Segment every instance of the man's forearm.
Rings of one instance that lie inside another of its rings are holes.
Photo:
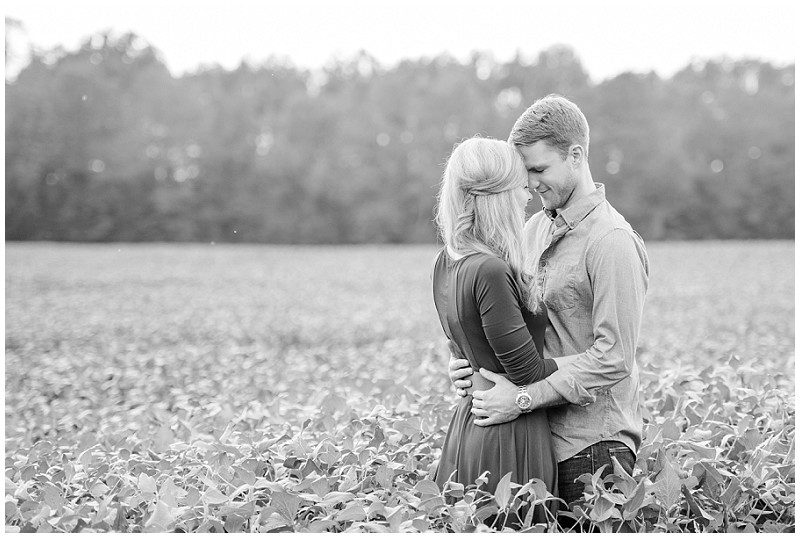
[[[552,385],[545,379],[527,387],[526,391],[531,396],[532,402],[532,409],[538,409],[562,405],[570,403],[556,391]]]
[[[473,392],[472,413],[477,417],[475,422],[479,427],[508,422],[515,419],[522,413],[515,401],[519,388],[503,376],[482,369],[480,373],[495,385],[490,390]],[[532,401],[531,409],[538,409],[570,403],[584,404],[593,402],[593,397],[580,399],[579,401],[571,402],[561,396],[557,390],[546,379],[531,385],[527,386],[526,390]]]

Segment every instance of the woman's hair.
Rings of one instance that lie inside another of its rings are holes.
[[[522,158],[514,147],[506,142],[485,138],[475,137],[466,140],[457,145],[450,156],[443,174],[438,200],[435,220],[440,234],[446,246],[462,254],[485,253],[499,257],[508,264],[522,291],[524,304],[530,311],[535,312],[538,307],[533,288],[535,280],[526,270],[526,261],[522,238],[524,211],[515,201],[513,189],[527,185],[527,174]]]

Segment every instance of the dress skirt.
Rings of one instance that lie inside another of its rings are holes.
[[[523,485],[533,478],[541,479],[551,493],[557,497],[557,460],[554,452],[546,410],[542,409],[523,414],[513,421],[491,426],[478,426],[474,424],[475,417],[471,413],[472,395],[460,399],[443,445],[442,454],[434,479],[441,489],[449,479],[467,486],[474,483],[482,473],[489,470],[488,481],[481,489],[494,495],[498,483],[505,474],[512,472],[511,481]],[[534,515],[533,522],[546,522],[544,512],[539,506]],[[551,503],[547,505],[554,516],[558,505]]]

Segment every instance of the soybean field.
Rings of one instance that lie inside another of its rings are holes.
[[[442,491],[431,481],[430,468],[437,458],[456,398],[445,373],[448,354],[432,300],[429,275],[437,246],[266,246],[260,245],[7,243],[5,297],[5,514],[7,531],[177,531],[196,532],[291,531],[463,531],[499,529],[511,513],[550,497],[540,483],[516,484],[502,480],[491,503],[478,503],[474,488],[451,484]],[[639,531],[793,531],[795,524],[795,305],[793,241],[649,243],[651,277],[638,351],[645,407],[645,438],[632,476],[619,469],[606,481],[585,475],[585,503],[572,511],[574,520],[610,532],[625,524]],[[555,520],[530,530],[564,530]]]

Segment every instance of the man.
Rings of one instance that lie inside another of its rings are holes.
[[[516,122],[508,139],[522,155],[529,177],[529,186],[539,194],[544,209],[529,219],[524,230],[531,272],[536,275],[536,292],[543,298],[549,317],[544,346],[545,356],[554,359],[560,368],[546,379],[527,387],[517,387],[505,378],[481,368],[480,374],[496,384],[491,390],[473,392],[473,411],[477,425],[490,425],[513,420],[523,412],[546,407],[559,466],[559,496],[569,504],[581,498],[584,484],[574,481],[583,473],[593,473],[607,463],[604,476],[614,471],[612,456],[631,474],[643,429],[639,398],[639,376],[635,355],[650,267],[642,239],[605,198],[604,185],[594,183],[588,164],[589,126],[577,105],[559,95],[550,95],[534,103]],[[463,378],[473,372],[464,359],[450,358],[450,376],[462,397],[472,382]]]

